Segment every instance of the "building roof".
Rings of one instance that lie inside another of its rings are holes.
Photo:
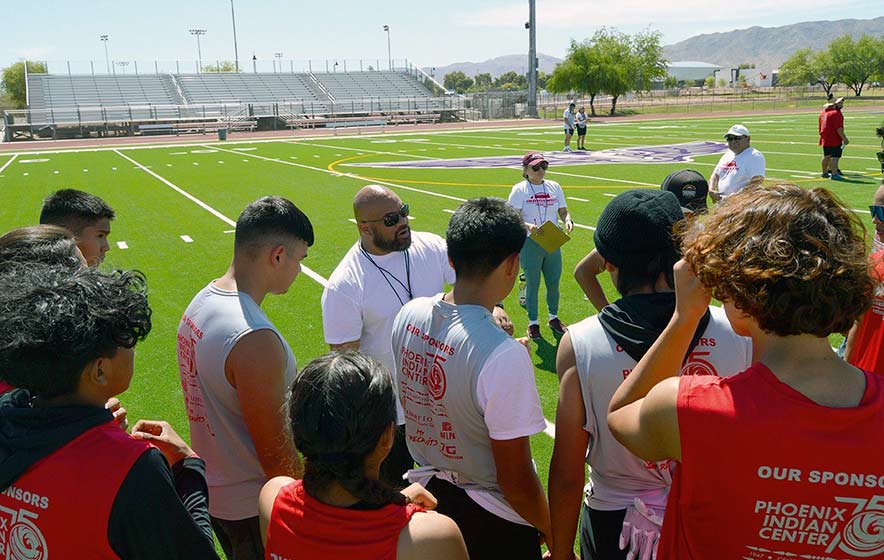
[[[698,61],[675,61],[668,63],[668,68],[720,68],[719,65]]]

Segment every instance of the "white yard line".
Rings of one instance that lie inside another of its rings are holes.
[[[468,199],[456,197],[422,189],[419,189],[391,182],[378,180],[376,179],[371,180],[352,173],[342,173],[341,176],[367,181],[374,184],[380,184],[442,198],[463,202]],[[253,153],[250,157],[278,163],[285,165],[299,167],[334,175],[339,173],[322,168],[295,163],[280,159],[261,156]],[[596,230],[591,226],[574,223],[574,227],[591,230]],[[228,151],[222,148],[215,148],[222,151]]]
[[[118,155],[141,169],[191,201],[229,225],[235,227],[236,222],[197,198],[146,167],[133,159],[121,153],[117,150],[112,150]],[[327,279],[302,264],[301,267],[303,273],[324,287],[327,285]]]
[[[580,202],[589,202],[589,200],[581,198],[571,196],[567,196],[569,197],[565,197],[569,200],[572,200]]]
[[[0,168],[0,173],[1,173],[17,158],[18,154],[13,154],[11,158],[1,167]]]

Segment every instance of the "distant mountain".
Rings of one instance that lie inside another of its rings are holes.
[[[435,77],[440,83],[446,74],[456,71],[463,71],[468,78],[480,73],[489,73],[495,78],[509,71],[514,71],[520,74],[527,74],[528,58],[527,54],[507,55],[480,62],[459,62],[443,66],[435,66]],[[547,73],[551,72],[562,59],[539,53],[539,70]],[[429,74],[433,69],[425,66],[423,70]]]
[[[719,65],[723,68],[735,67],[742,63],[755,64],[759,70],[772,70],[777,68],[794,52],[802,48],[824,50],[831,41],[845,34],[858,38],[864,33],[879,37],[884,34],[884,16],[873,19],[865,20],[848,19],[833,21],[804,22],[780,27],[754,27],[722,33],[702,34],[665,47],[664,54],[670,61],[701,61]]]

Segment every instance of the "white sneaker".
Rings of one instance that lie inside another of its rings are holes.
[[[572,152],[572,150],[569,146],[565,146],[563,150],[565,152]]]

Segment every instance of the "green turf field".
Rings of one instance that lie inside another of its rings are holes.
[[[186,144],[0,154],[0,231],[36,222],[43,197],[60,188],[77,188],[102,196],[117,212],[105,267],[138,268],[147,275],[155,327],[147,340],[139,345],[131,389],[121,397],[133,423],[140,418],[167,418],[183,435],[188,433],[176,362],[176,329],[182,312],[196,291],[225,271],[232,253],[233,224],[244,205],[264,194],[278,194],[291,199],[312,218],[317,238],[304,263],[315,275],[301,274],[287,295],[266,298],[264,308],[289,341],[301,366],[325,351],[320,312],[321,280],[327,277],[357,237],[351,210],[352,197],[365,183],[382,182],[395,190],[412,208],[413,228],[444,235],[447,221],[461,200],[482,195],[506,197],[512,184],[521,179],[519,168],[427,169],[350,167],[356,163],[523,155],[527,150],[555,151],[563,148],[560,126],[527,126],[516,128],[434,132],[432,126],[419,133],[370,135],[285,140],[209,142],[200,137]],[[873,131],[884,119],[884,112],[852,112],[847,108],[845,129],[851,141],[840,164],[848,179],[839,183],[820,179],[817,114],[769,115],[746,118],[723,117],[591,123],[587,145],[592,151],[635,146],[661,146],[696,141],[720,141],[730,125],[740,121],[751,129],[753,145],[766,156],[768,181],[785,180],[807,187],[829,186],[868,221],[867,206],[882,175],[874,154],[880,144]],[[551,166],[547,176],[563,185],[576,224],[572,241],[563,248],[564,266],[560,315],[566,323],[575,322],[594,312],[571,277],[572,268],[593,246],[591,229],[609,198],[629,188],[656,188],[667,173],[690,166],[708,176],[720,155],[703,155],[688,163],[625,163]],[[554,420],[558,387],[554,367],[556,343],[545,323],[541,289],[541,322],[544,339],[531,345],[538,388],[547,419]],[[534,454],[542,481],[546,478],[553,439],[541,433],[533,438]],[[519,335],[524,334],[528,321],[513,292],[505,303]],[[612,301],[616,295],[606,276],[602,283]]]

